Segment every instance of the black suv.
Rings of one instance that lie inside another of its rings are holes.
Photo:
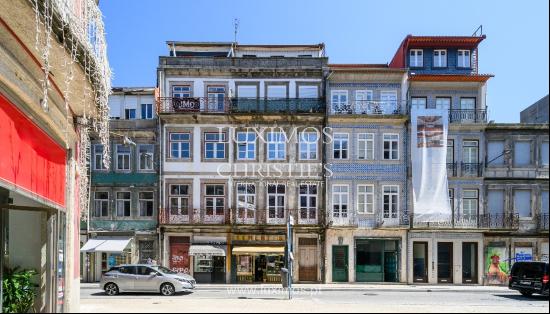
[[[510,289],[519,291],[523,296],[530,296],[533,294],[539,294],[547,296],[549,295],[549,264],[542,262],[516,262],[512,268],[509,279],[509,287]]]

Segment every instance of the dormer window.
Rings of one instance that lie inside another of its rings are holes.
[[[423,67],[423,50],[421,49],[411,49],[410,52],[410,62],[409,66],[412,68],[413,67]]]
[[[447,67],[447,51],[443,49],[437,49],[439,50],[434,50],[433,61],[433,67]]]
[[[469,50],[458,50],[458,55],[457,66],[461,68],[470,68],[471,66],[471,51]]]

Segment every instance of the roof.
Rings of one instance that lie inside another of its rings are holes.
[[[237,44],[237,48],[304,48],[322,49],[326,46],[324,43],[314,44]],[[172,46],[172,45],[181,46],[191,46],[214,47],[230,47],[235,44],[232,42],[198,42],[176,41],[167,41],[166,44]]]
[[[340,72],[357,72],[380,73],[406,73],[408,69],[402,68],[391,68],[386,64],[328,64],[330,70]]]
[[[120,94],[154,94],[155,88],[156,87],[112,87],[112,91],[113,95]]]
[[[495,76],[491,74],[410,74],[409,77],[409,81],[438,82],[487,82],[491,78]]]
[[[400,45],[389,65],[391,67],[396,67],[401,68],[405,67],[406,62],[405,61],[407,50],[411,48],[447,48],[452,47],[470,49],[475,49],[479,44],[482,41],[486,38],[486,35],[478,36],[419,36],[407,35]]]

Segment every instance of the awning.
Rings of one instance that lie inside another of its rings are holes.
[[[104,238],[102,239],[91,239],[87,241],[85,245],[81,248],[80,252],[86,252],[90,253],[97,252],[120,253],[127,249],[132,239],[133,238]]]
[[[233,254],[284,254],[285,252],[285,247],[234,247],[233,250]]]
[[[220,256],[226,256],[226,253],[224,248],[220,246],[208,245],[191,245],[189,249],[189,251],[188,255],[191,256],[201,255]]]

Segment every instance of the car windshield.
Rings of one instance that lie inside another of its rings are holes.
[[[151,266],[153,269],[162,273],[169,274],[177,274],[177,273],[165,267],[161,266]]]

